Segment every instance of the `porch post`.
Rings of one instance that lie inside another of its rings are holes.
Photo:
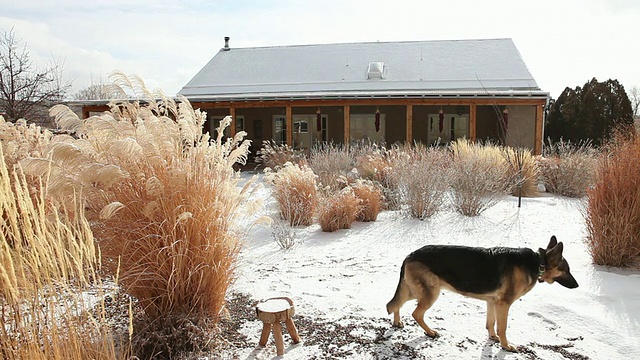
[[[288,146],[293,147],[293,128],[292,113],[292,109],[290,105],[287,105],[286,108],[285,112],[286,132],[286,141]]]
[[[232,138],[235,137],[236,133],[236,117],[235,108],[230,106],[229,113],[232,118],[232,121],[230,125],[231,129],[230,128],[230,133]]]
[[[544,104],[540,104],[536,106],[536,117],[535,130],[534,155],[541,155],[542,150],[543,138],[543,124],[544,118],[543,120],[544,110]]]
[[[350,142],[350,106],[348,105],[344,105],[343,113],[344,117],[344,146],[348,146]]]
[[[474,103],[470,104],[470,109],[469,130],[469,140],[471,141],[475,141],[477,135],[476,128],[477,120],[476,122],[477,117],[476,112],[476,105],[477,104]]]
[[[412,132],[413,118],[413,108],[412,104],[408,104],[407,106],[406,113],[406,141],[408,144],[412,144],[413,138]]]

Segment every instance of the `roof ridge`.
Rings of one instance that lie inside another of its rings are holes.
[[[303,47],[312,47],[338,45],[357,45],[380,44],[395,44],[430,43],[443,43],[447,42],[451,43],[458,42],[482,42],[486,41],[509,40],[513,41],[513,38],[503,37],[497,37],[495,38],[460,39],[446,39],[424,40],[411,40],[389,41],[368,41],[358,42],[328,43],[306,44],[278,45],[257,46],[245,47],[232,47],[231,50],[267,49]]]

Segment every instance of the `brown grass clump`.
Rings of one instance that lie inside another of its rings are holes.
[[[484,145],[463,140],[458,140],[450,145],[453,152],[453,160],[452,167],[453,171],[451,185],[453,192],[452,196],[455,209],[460,213],[467,216],[476,216],[497,203],[503,196],[512,192],[512,182],[509,177],[510,173],[508,165],[504,159],[502,150],[500,147],[489,144]]]
[[[581,197],[586,195],[589,188],[592,187],[595,181],[598,154],[596,150],[588,143],[573,144],[561,141],[555,144],[551,144],[545,148],[543,157],[538,158],[538,164],[541,174],[541,178],[545,186],[547,192],[569,197]]]
[[[360,201],[353,191],[351,187],[347,187],[336,194],[331,195],[323,200],[319,207],[318,222],[320,224],[322,231],[329,232],[333,232],[342,229],[349,229],[360,211]]]
[[[372,181],[359,179],[351,185],[354,194],[361,202],[360,210],[356,216],[356,220],[365,222],[376,221],[378,215],[381,209],[383,196],[381,190]]]
[[[350,178],[349,174],[354,168],[354,162],[353,155],[345,146],[331,143],[326,143],[313,148],[309,160],[309,166],[318,177],[318,181],[321,189],[325,192],[330,193],[336,193],[347,185],[347,178]]]
[[[270,168],[273,169],[281,167],[288,162],[300,165],[307,164],[307,160],[305,155],[302,151],[295,150],[286,144],[277,145],[274,140],[264,140],[262,146],[262,148],[257,151],[256,158],[256,163],[260,164],[266,168]]]
[[[620,138],[612,145],[610,154],[600,158],[595,178],[595,185],[587,190],[588,202],[586,215],[587,231],[586,243],[594,263],[601,265],[623,267],[630,265],[637,259],[640,253],[640,138],[636,137],[630,140]]]
[[[54,135],[49,131],[33,124],[29,124],[23,119],[19,120],[14,123],[10,122],[6,122],[4,118],[0,115],[0,145],[3,150],[5,163],[8,169],[12,170],[14,165],[24,158],[31,157],[39,157],[43,156],[43,149],[48,145]]]
[[[251,185],[239,186],[240,177],[233,169],[234,163],[246,161],[249,143],[243,140],[244,131],[223,142],[222,133],[213,141],[201,130],[206,114],[193,110],[187,99],[181,98],[179,105],[159,93],[150,95],[140,80],[120,76],[117,80],[145,100],[146,106],[136,102],[111,103],[111,112],[82,121],[66,107],[56,106],[50,111],[61,128],[76,131],[79,137],[52,143],[49,148],[50,159],[36,159],[28,164],[34,174],[51,168],[52,185],[47,188],[49,196],[62,202],[75,194],[82,194],[92,226],[108,267],[113,270],[119,264],[120,283],[128,293],[137,299],[147,315],[148,324],[190,318],[195,325],[203,317],[216,320],[223,308],[227,289],[233,280],[242,231],[235,224],[241,213],[241,206],[250,193]],[[135,353],[140,357],[164,356],[171,357],[191,347],[170,347],[171,353]],[[144,332],[144,326],[139,326],[135,334],[144,340],[152,337]],[[175,323],[175,328],[196,332],[193,326],[183,327]],[[197,339],[194,333],[182,333],[183,337]],[[231,118],[225,118],[220,130],[229,125]],[[196,348],[206,344],[190,342]]]
[[[77,202],[68,204],[77,208],[74,213],[47,203],[44,190],[48,186],[46,178],[42,179],[44,185],[33,190],[18,168],[9,171],[3,151],[4,146],[0,146],[0,246],[0,301],[2,308],[0,319],[0,354],[3,359],[113,359],[125,356],[116,354],[115,339],[105,317],[103,301],[95,305],[86,302],[79,294],[91,291],[99,297],[105,293],[98,275],[100,260],[89,225],[82,213],[83,207]],[[65,216],[64,213],[73,213],[77,216]]]
[[[316,176],[309,166],[304,165],[300,166],[296,164],[287,163],[281,168],[276,171],[269,169],[265,169],[265,179],[272,184],[273,189],[272,191],[278,205],[280,213],[283,219],[289,222],[289,226],[307,226],[313,223],[313,219],[318,201],[318,196],[316,182]]]

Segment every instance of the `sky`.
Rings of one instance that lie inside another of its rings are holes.
[[[119,0],[0,0],[0,33],[13,30],[26,46],[35,64],[45,65],[54,57],[64,59],[64,76],[73,81],[72,93],[108,77],[115,70],[142,77],[150,89],[160,88],[167,94],[175,94],[224,46],[224,37],[229,35],[231,48],[332,43],[512,38],[534,78],[542,90],[557,98],[565,88],[581,86],[594,77],[601,81],[616,79],[627,89],[640,85],[640,72],[636,66],[640,27],[640,0],[540,0],[536,1],[484,0],[433,1],[429,0],[364,1],[348,0],[238,0],[216,1],[192,0],[171,1]]]

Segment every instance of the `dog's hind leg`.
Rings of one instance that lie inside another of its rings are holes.
[[[495,308],[495,303],[490,301],[487,301],[486,321],[486,328],[488,331],[490,340],[499,341],[499,338],[496,333],[495,328],[496,317]]]
[[[439,336],[439,335],[436,331],[431,329],[424,321],[424,315],[428,309],[432,306],[439,296],[440,290],[439,286],[424,286],[420,294],[419,293],[418,303],[416,308],[412,315],[413,317],[420,326],[425,331],[426,335],[433,338]]]

